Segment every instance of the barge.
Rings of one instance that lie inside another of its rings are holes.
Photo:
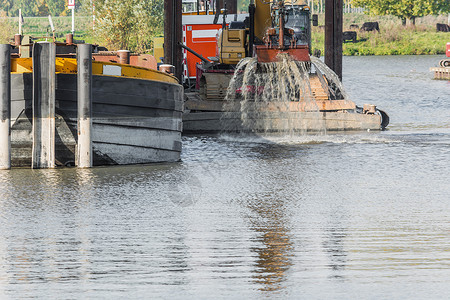
[[[226,9],[222,17],[222,26],[217,21],[210,25],[221,26],[216,32],[215,42],[207,41],[195,41],[186,34],[184,51],[197,56],[195,73],[187,55],[187,69],[191,75],[195,74],[195,87],[186,92],[185,113],[183,117],[184,133],[250,132],[255,133],[276,132],[299,133],[353,130],[384,130],[390,121],[388,115],[373,104],[365,104],[360,107],[348,98],[337,75],[317,57],[311,55],[311,23],[317,25],[317,16],[311,16],[309,6],[303,1],[252,1],[249,7],[249,14],[242,20],[237,17],[233,21],[227,22]],[[205,24],[208,16],[198,14],[194,16],[183,16],[186,30],[194,29],[194,24]],[[215,56],[208,56],[212,44],[216,50]]]
[[[183,88],[175,77],[170,74],[156,70],[156,60],[150,56],[130,55],[129,51],[115,52],[100,51],[94,46],[91,56],[91,98],[90,109],[92,160],[92,166],[154,163],[180,161],[183,102]],[[10,113],[11,167],[34,167],[77,166],[80,129],[79,98],[80,78],[77,78],[78,62],[76,55],[78,46],[69,39],[70,43],[42,43],[31,44],[22,40],[22,43],[14,48],[11,55],[11,106]],[[41,152],[51,151],[47,154],[47,162],[41,165],[37,164],[36,149],[43,143],[50,145],[47,149],[41,147]],[[44,57],[44,62],[39,66],[37,46],[53,49],[53,56]],[[50,115],[42,117],[47,113],[37,106],[37,99],[43,95]],[[48,118],[50,126],[46,127],[44,118]],[[40,140],[44,134],[49,141]],[[43,131],[40,137],[35,132],[39,130]]]

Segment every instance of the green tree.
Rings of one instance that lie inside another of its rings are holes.
[[[96,16],[96,29],[100,37],[105,39],[107,46],[119,49],[125,49],[129,48],[130,38],[134,26],[133,17],[133,0],[101,0],[95,2]]]
[[[238,11],[245,12],[249,11],[248,10],[248,7],[250,3],[250,0],[238,0]]]
[[[45,0],[37,0],[35,5],[33,8],[33,15],[36,16],[48,16],[49,14],[49,9],[47,4]]]
[[[164,0],[95,0],[95,11],[90,0],[85,0],[82,4],[85,12],[91,15],[95,12],[95,31],[93,34],[105,42],[107,47],[112,50],[125,49],[138,52],[145,52],[151,48],[152,40],[153,37],[163,32]]]
[[[67,8],[67,0],[0,0],[0,10],[6,11],[9,16],[18,16],[19,9],[21,9],[24,16],[45,16],[49,14],[53,16],[57,16],[66,14]]]
[[[359,6],[369,8],[368,13],[376,15],[392,15],[398,17],[402,20],[402,24],[406,26],[406,20],[410,20],[411,24],[415,24],[415,18],[430,15],[436,15],[450,12],[450,1],[446,0],[353,0],[352,3],[355,6]]]
[[[8,16],[10,10],[12,9],[14,0],[0,0],[0,11],[4,11]]]
[[[36,7],[38,7],[38,1],[34,0],[14,0],[13,3],[12,9],[9,13],[10,16],[18,16],[18,12],[20,8],[22,11],[22,15],[25,16],[35,16]]]
[[[48,6],[49,14],[53,16],[58,16],[62,14],[66,9],[67,5],[67,0],[46,0],[47,6]]]
[[[152,41],[153,37],[157,36],[163,33],[164,29],[164,1],[139,1],[135,7],[135,15],[134,13],[135,20],[134,31],[135,29],[134,35],[130,37],[131,45],[134,49],[132,50],[142,53],[149,49],[151,49],[152,45]]]

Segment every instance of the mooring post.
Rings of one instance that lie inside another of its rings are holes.
[[[8,44],[0,44],[0,169],[11,169],[11,131],[10,127],[11,109],[11,81],[10,77],[11,67],[11,56],[10,58],[11,46]]]
[[[66,44],[71,45],[72,45],[74,40],[73,39],[73,33],[70,33],[66,34]]]
[[[15,34],[14,39],[14,45],[16,46],[20,46],[21,44],[22,39],[22,35],[20,34]]]
[[[118,49],[117,54],[119,58],[119,63],[122,64],[130,64],[130,51],[128,50],[119,50]]]
[[[343,27],[343,5],[342,0],[325,0],[325,62],[339,77],[342,81],[342,41],[343,37],[342,33]]]
[[[90,168],[93,164],[92,139],[92,135],[91,131],[92,127],[92,45],[88,44],[79,44],[77,47],[77,100],[78,104],[77,106],[78,110],[77,123],[78,130],[77,157],[77,164],[78,168]]]
[[[56,47],[55,43],[41,42],[33,44],[33,100],[32,104],[33,116],[33,121],[32,130],[33,134],[32,155],[32,168],[55,168],[55,94],[56,78],[55,69]]]

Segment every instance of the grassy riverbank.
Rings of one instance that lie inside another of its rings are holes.
[[[51,36],[52,33],[48,17],[24,17],[24,24],[22,28],[24,35],[29,35],[36,37]],[[93,37],[91,28],[92,24],[89,17],[80,16],[76,16],[75,21],[75,39],[80,40],[84,40],[89,43],[100,43]],[[63,40],[66,33],[71,33],[72,23],[72,18],[68,15],[63,17],[53,17],[52,20],[55,30],[55,35],[59,41]],[[6,36],[13,37],[18,31],[18,25],[17,18],[8,18],[9,27],[0,28],[0,37]]]
[[[408,55],[441,54],[445,54],[445,44],[450,41],[450,33],[436,32],[436,23],[447,23],[447,16],[429,16],[416,19],[416,26],[402,26],[400,19],[392,16],[368,16],[364,14],[353,14],[344,14],[344,30],[348,31],[351,24],[356,24],[360,26],[365,22],[372,21],[378,21],[380,26],[380,33],[376,32],[360,32],[357,29],[357,43],[344,43],[343,50],[344,55]],[[24,34],[35,36],[51,35],[51,31],[48,18],[44,17],[35,17],[31,18],[25,18],[25,23],[23,27]],[[92,24],[90,18],[77,16],[75,22],[76,34],[74,39],[83,40],[89,43],[104,44],[104,42],[95,37],[92,32]],[[61,42],[65,34],[70,32],[71,28],[71,16],[66,17],[57,17],[53,18],[57,36]],[[323,27],[313,27],[312,34],[312,45],[313,49],[320,49],[324,54],[324,31]],[[7,27],[3,26],[0,30],[0,37],[8,36],[12,37],[17,30],[17,18],[10,18],[8,23],[12,26]],[[324,14],[319,15],[319,25],[324,25]]]
[[[416,19],[416,26],[402,26],[400,19],[390,16],[369,16],[362,14],[344,14],[344,31],[352,30],[357,32],[357,43],[346,42],[343,46],[343,55],[414,55],[445,54],[445,44],[450,41],[450,34],[443,32],[436,32],[436,23],[447,23],[447,16],[429,16]],[[312,48],[324,51],[324,31],[323,27],[314,27],[312,31]],[[350,29],[350,24],[355,24],[361,26],[364,22],[379,21],[380,32],[358,32],[360,30]],[[324,17],[322,14],[319,18],[319,25],[324,24]]]

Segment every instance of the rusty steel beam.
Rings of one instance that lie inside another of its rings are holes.
[[[325,0],[325,62],[339,77],[342,81],[342,45],[343,15],[343,4],[342,0]]]

